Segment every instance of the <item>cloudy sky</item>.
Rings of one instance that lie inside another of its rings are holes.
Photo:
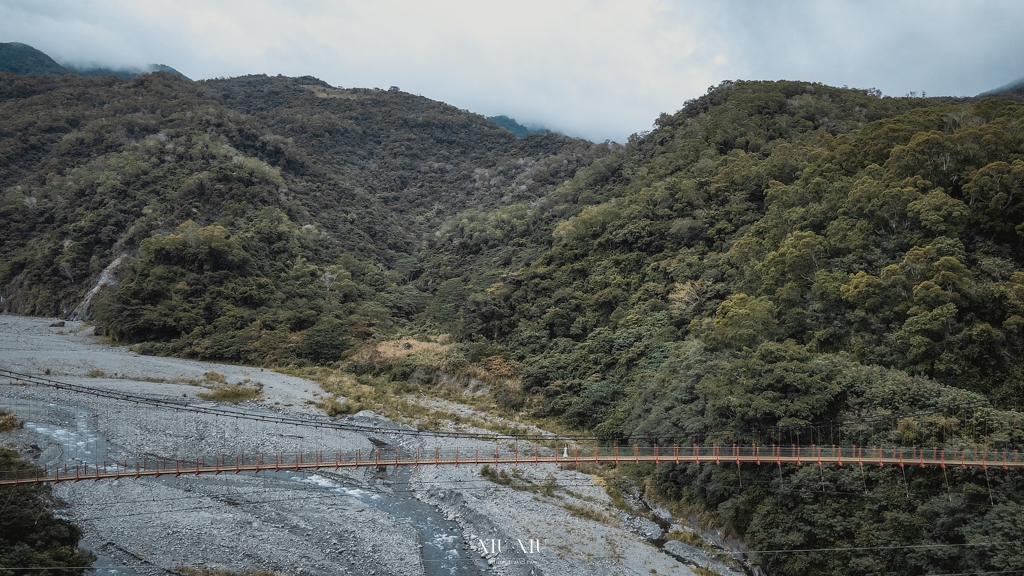
[[[256,73],[316,76],[338,87],[387,87],[394,86],[485,115],[507,114],[523,122],[594,140],[625,141],[629,134],[648,129],[660,112],[672,112],[724,79],[796,79],[882,90],[885,94],[974,95],[1024,77],[1024,2],[1017,0],[782,0],[773,2],[750,0],[525,0],[507,1],[353,0],[0,0],[0,41],[29,43],[63,63],[100,63],[113,66],[164,63],[195,79]]]

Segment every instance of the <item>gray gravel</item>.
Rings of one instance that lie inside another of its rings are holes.
[[[614,510],[605,491],[591,475],[552,466],[519,466],[523,482],[555,484],[551,495],[498,485],[480,476],[480,467],[426,467],[399,473],[363,468],[346,472],[246,474],[58,484],[55,492],[69,504],[62,513],[84,526],[84,543],[102,556],[106,574],[170,574],[177,566],[256,568],[292,574],[439,574],[434,561],[424,562],[425,533],[459,554],[459,573],[580,575],[603,574],[693,574],[691,557],[667,553],[650,542],[663,536],[659,524]],[[493,443],[395,434],[403,427],[371,413],[358,415],[352,421],[381,426],[377,434],[304,428],[131,405],[38,386],[14,386],[0,382],[0,405],[21,414],[32,425],[0,438],[48,467],[80,458],[134,461],[143,458],[212,456],[216,454],[335,451],[368,453],[376,445],[401,446],[403,453],[452,448],[494,450]],[[105,345],[79,322],[49,328],[51,320],[0,315],[0,368],[41,374],[47,370],[60,381],[178,401],[196,402],[197,386],[152,380],[201,379],[207,371],[219,372],[232,383],[246,378],[263,383],[266,400],[239,405],[247,412],[257,414],[317,414],[311,403],[321,393],[315,383],[255,368],[140,356],[124,348]],[[422,527],[440,521],[436,535]],[[581,517],[578,510],[591,510],[594,519]],[[63,430],[78,430],[73,443]]]

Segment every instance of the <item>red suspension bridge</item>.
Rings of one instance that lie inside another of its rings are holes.
[[[411,429],[390,430],[386,433],[415,437],[421,442],[429,442],[431,437],[447,439],[448,447],[454,441],[473,442],[475,447],[420,449],[412,451],[374,449],[370,451],[295,453],[221,455],[188,459],[148,458],[97,463],[67,463],[30,473],[0,470],[0,486],[94,480],[250,472],[297,471],[369,467],[555,465],[559,466],[641,464],[747,465],[794,466],[855,466],[940,467],[1022,469],[1024,461],[1018,450],[995,450],[981,447],[945,448],[815,445],[776,445],[604,446],[572,440],[541,436],[508,436],[420,431]],[[34,385],[138,405],[243,420],[256,420],[289,426],[377,433],[383,431],[376,427],[305,415],[259,414],[232,408],[192,404],[66,383],[40,376],[15,372],[0,368],[0,375],[9,378],[12,385]],[[478,446],[493,440],[493,450]]]
[[[498,446],[492,451],[449,449],[419,450],[405,454],[399,449],[390,454],[377,449],[365,455],[359,449],[347,457],[339,452],[329,456],[320,451],[313,454],[216,456],[209,465],[204,457],[191,460],[146,459],[132,463],[125,461],[92,465],[83,464],[25,474],[14,471],[0,471],[0,486],[101,480],[250,472],[311,471],[367,467],[476,466],[541,465],[578,466],[582,464],[660,464],[804,466],[856,466],[939,467],[1024,469],[1024,461],[1018,451],[995,451],[984,449],[952,449],[905,447],[811,446],[681,446],[659,447],[582,446],[577,443],[555,443],[553,448],[533,445],[522,450],[516,445],[502,453]]]

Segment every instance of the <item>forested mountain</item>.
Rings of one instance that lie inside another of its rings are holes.
[[[388,260],[412,278],[421,272],[410,264],[399,265],[395,260],[414,251],[424,234],[432,234],[445,219],[467,208],[494,209],[507,204],[537,199],[606,149],[585,141],[547,133],[519,139],[484,118],[398,89],[341,89],[310,77],[297,78],[250,76],[202,82],[203,92],[228,107],[252,116],[274,133],[290,139],[318,165],[350,187],[361,188],[386,205],[389,213],[399,223]],[[338,217],[335,205],[318,206],[321,217]]]
[[[98,315],[116,339],[148,343],[148,350],[259,362],[301,358],[319,362],[336,359],[351,337],[364,338],[410,318],[423,309],[423,295],[406,283],[423,269],[415,256],[422,235],[430,233],[441,219],[467,206],[496,207],[515,199],[539,197],[599,153],[601,146],[552,134],[520,139],[482,118],[427,99],[399,92],[334,89],[315,79],[251,77],[195,84],[167,74],[153,74],[134,79],[0,75],[0,150],[5,160],[0,167],[3,265],[0,269],[3,309],[30,314],[73,315],[88,313],[88,293],[100,278],[123,277],[117,289],[99,294]]]
[[[544,415],[616,440],[688,445],[696,442],[964,446],[1018,449],[1024,441],[1022,413],[1024,322],[1024,106],[1001,100],[959,101],[879,97],[875,94],[796,82],[729,82],[658,121],[658,128],[580,172],[546,200],[565,214],[553,220],[525,207],[512,217],[477,216],[484,243],[454,236],[442,250],[455,263],[462,252],[487,251],[498,254],[514,239],[549,236],[551,244],[530,261],[465,294],[458,325],[464,340],[483,340],[523,366],[520,385],[501,398],[508,408]],[[1024,556],[1013,546],[973,549],[973,541],[1016,542],[1024,535],[1024,499],[1020,475],[916,470],[903,479],[898,469],[760,470],[685,466],[651,469],[651,488],[688,510],[711,509],[755,550],[818,549],[822,552],[763,555],[759,561],[775,574],[916,573],[1007,569],[1024,565]],[[938,556],[928,547],[908,553],[902,545],[954,544]]]
[[[529,128],[519,123],[514,119],[504,115],[500,115],[498,116],[488,117],[488,119],[516,135],[521,138],[534,133],[543,133],[547,131],[544,128],[534,129]]]
[[[5,72],[17,74],[54,75],[63,75],[71,72],[44,53],[26,44],[15,42],[0,43],[0,72]]]
[[[114,68],[98,65],[84,65],[64,64],[69,73],[87,76],[113,76],[121,78],[130,78],[137,77],[143,74],[155,72],[166,72],[189,79],[172,67],[160,64],[153,64],[143,67],[128,67]]]
[[[147,352],[268,364],[317,363],[408,380],[414,368],[349,362],[357,345],[397,334],[450,334],[456,356],[434,370],[489,358],[505,368],[508,383],[490,391],[506,413],[547,419],[618,442],[905,445],[1018,449],[1024,441],[1020,399],[1024,393],[1024,108],[1014,91],[983,99],[883,98],[879,93],[800,82],[725,82],[622,145],[598,145],[549,133],[520,138],[480,116],[395,89],[341,89],[314,79],[257,76],[192,83],[164,73],[132,79],[0,75],[0,235],[2,309],[31,314],[76,315],[99,277],[111,281],[94,296],[94,317],[115,339]],[[651,494],[684,511],[710,515],[756,550],[818,550],[758,557],[771,573],[834,574],[999,571],[1024,565],[1020,546],[984,544],[1024,540],[1024,492],[1019,475],[979,470],[811,469],[741,470],[724,467],[668,466],[640,471]]]
[[[114,76],[122,78],[138,77],[143,74],[154,72],[167,72],[183,77],[183,75],[172,67],[160,64],[152,64],[145,67],[129,67],[113,68],[97,65],[88,65],[60,64],[44,53],[28,45],[16,42],[0,43],[0,72],[7,72],[22,75],[59,75],[74,74],[86,76]]]
[[[1005,93],[1019,90],[1024,88],[1024,78],[1020,78],[1014,81],[993,90],[987,91],[979,95],[980,97],[1000,95],[1000,97],[1005,96]]]

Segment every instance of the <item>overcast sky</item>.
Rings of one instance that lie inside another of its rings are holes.
[[[259,73],[316,76],[338,87],[386,87],[394,86],[485,115],[508,115],[520,121],[595,140],[624,142],[629,134],[648,129],[660,112],[673,112],[723,79],[795,79],[864,88],[877,87],[887,94],[974,95],[1024,77],[1024,1],[1014,0],[812,0],[802,1],[518,0],[514,1],[342,0],[0,0],[0,41],[30,44],[63,63],[100,63],[111,66],[164,63],[195,79]]]

